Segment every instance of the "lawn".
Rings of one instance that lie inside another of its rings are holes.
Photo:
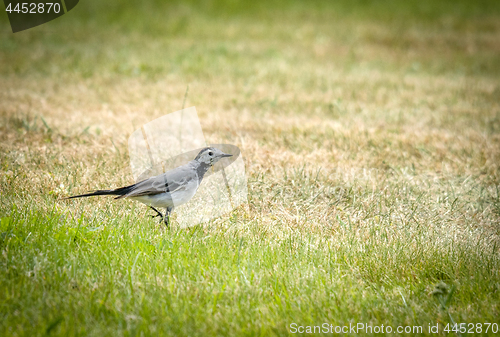
[[[495,0],[321,1],[144,1],[134,4],[124,1],[82,1],[68,14],[36,28],[13,34],[5,13],[0,24],[0,336],[129,336],[168,335],[195,336],[288,335],[308,326],[348,327],[358,324],[392,327],[392,335],[415,335],[422,326],[421,336],[454,334],[454,323],[466,323],[466,330],[477,335],[498,335],[500,320],[500,2]],[[210,222],[186,228],[176,226],[175,214],[169,230],[157,224],[143,204],[103,197],[68,201],[65,196],[133,183],[128,154],[128,136],[141,125],[183,107],[196,106],[207,142],[235,144],[242,150],[248,181],[248,204]],[[398,334],[397,327],[413,329]],[[438,325],[437,335],[428,329]]]

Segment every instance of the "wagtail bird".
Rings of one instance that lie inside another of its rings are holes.
[[[68,197],[67,199],[103,195],[116,195],[116,199],[129,198],[144,203],[158,213],[154,217],[161,216],[167,227],[169,226],[169,217],[174,208],[186,203],[194,196],[206,172],[216,163],[221,159],[225,157],[231,157],[231,154],[226,154],[214,147],[206,147],[199,152],[195,159],[184,165],[178,167],[167,172],[141,181],[135,184],[110,190],[100,190],[90,193]],[[162,207],[166,210],[164,215],[154,207]]]

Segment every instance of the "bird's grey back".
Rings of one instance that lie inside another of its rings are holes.
[[[118,198],[143,196],[148,195],[154,195],[167,192],[172,193],[178,190],[185,188],[188,182],[195,180],[200,183],[204,175],[199,176],[199,172],[197,170],[199,163],[192,161],[184,165],[183,165],[159,175],[146,179],[130,186],[130,190],[125,194],[118,197]]]

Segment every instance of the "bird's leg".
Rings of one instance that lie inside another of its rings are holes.
[[[164,221],[165,224],[168,229],[169,225],[170,220],[169,222],[169,220],[170,214],[172,210],[172,208],[167,207],[165,212]]]
[[[149,207],[157,213],[156,215],[155,215],[150,216],[154,218],[157,217],[163,218],[163,214],[157,210],[157,209],[152,206]]]

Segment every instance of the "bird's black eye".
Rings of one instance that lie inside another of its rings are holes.
[[[214,153],[210,151],[208,154],[210,155],[208,156],[212,156],[213,154]]]

